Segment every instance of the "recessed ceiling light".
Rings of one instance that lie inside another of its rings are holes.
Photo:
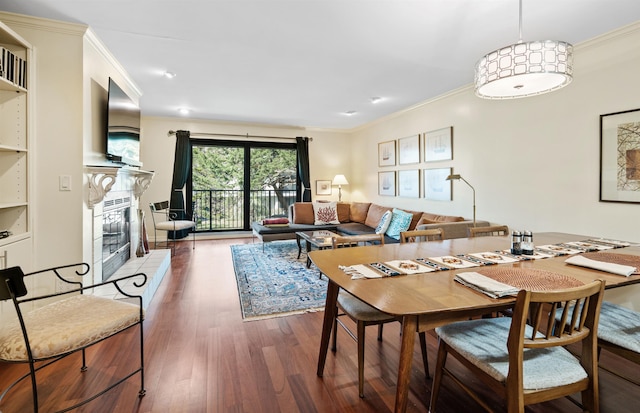
[[[180,114],[185,115],[189,114],[190,112],[190,110],[186,108],[179,108],[178,111]]]
[[[381,101],[382,99],[383,98],[379,97],[375,96],[377,97],[371,97],[371,103],[375,104]]]
[[[175,78],[176,74],[172,72],[166,71],[164,74],[165,77],[169,79]]]
[[[357,112],[352,110],[350,111],[345,112],[345,115],[350,116],[352,116],[356,114]]]

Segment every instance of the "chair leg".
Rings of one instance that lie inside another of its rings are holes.
[[[429,409],[429,413],[434,413],[439,393],[442,378],[443,370],[444,370],[447,356],[447,344],[440,339],[439,338],[439,343],[436,364],[433,381]]]
[[[365,339],[365,326],[364,322],[358,321],[357,324],[357,332],[358,372],[359,397],[364,398],[363,388],[364,382],[364,361]]]
[[[333,321],[333,330],[332,343],[332,347],[331,349],[334,353],[337,349],[337,331],[338,323],[337,316],[338,318],[337,311],[336,309],[336,315]]]
[[[428,360],[427,354],[426,333],[424,332],[420,332],[419,334],[420,344],[423,361],[423,365],[425,373],[426,378],[428,379],[430,378]]]

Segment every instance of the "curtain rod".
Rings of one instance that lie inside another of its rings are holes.
[[[273,136],[253,135],[247,134],[243,135],[239,134],[231,134],[209,133],[202,133],[194,132],[189,134],[192,136],[209,136],[232,137],[256,138],[273,139],[284,139],[295,140],[295,137],[283,137]],[[167,136],[171,136],[176,134],[177,131],[169,130]],[[310,137],[309,140],[313,142],[313,138]]]

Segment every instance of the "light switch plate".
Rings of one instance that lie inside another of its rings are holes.
[[[59,190],[62,191],[71,191],[71,176],[69,175],[60,175],[59,178]]]

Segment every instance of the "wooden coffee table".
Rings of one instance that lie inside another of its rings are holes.
[[[298,247],[298,259],[300,258],[302,250],[301,240],[304,240],[306,244],[307,260],[306,266],[310,269],[311,261],[308,255],[314,247],[319,250],[332,248],[332,238],[340,236],[337,233],[326,230],[318,230],[316,231],[306,231],[296,232],[296,240]]]

